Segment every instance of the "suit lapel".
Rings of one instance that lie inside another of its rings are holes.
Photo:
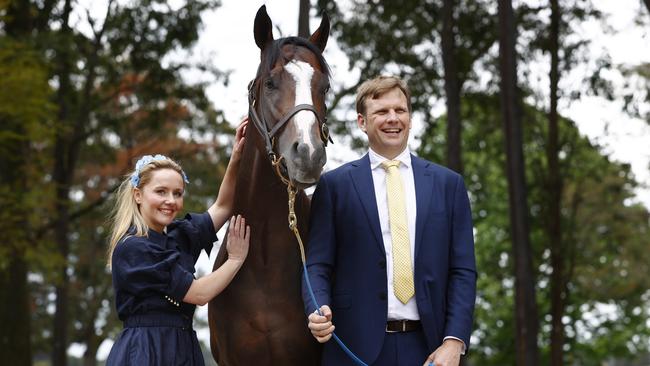
[[[414,180],[416,195],[416,203],[417,211],[416,216],[415,253],[415,258],[417,258],[422,239],[422,235],[428,213],[431,196],[433,189],[433,175],[431,170],[427,168],[429,163],[412,155],[411,158],[413,168]]]
[[[370,230],[372,233],[381,252],[385,255],[385,251],[382,238],[374,187],[368,153],[366,155],[352,164],[355,168],[350,171],[350,173],[354,187],[361,202],[369,223]]]

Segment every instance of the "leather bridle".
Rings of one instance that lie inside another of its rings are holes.
[[[248,91],[249,113],[249,119],[258,131],[263,137],[265,144],[266,152],[278,175],[283,182],[289,186],[290,180],[284,176],[280,170],[280,163],[283,157],[278,155],[274,150],[274,144],[276,135],[287,123],[294,115],[303,110],[311,111],[315,115],[320,127],[320,136],[326,148],[329,142],[334,143],[329,133],[329,129],[327,125],[327,117],[321,118],[313,105],[307,104],[301,104],[297,105],[281,118],[270,130],[262,114],[261,119],[254,108],[257,101],[255,89],[258,79],[254,79],[249,84]]]

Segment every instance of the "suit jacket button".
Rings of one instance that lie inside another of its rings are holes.
[[[383,260],[378,263],[380,268],[382,269],[386,269],[386,261]]]
[[[387,298],[387,294],[385,292],[381,292],[380,294],[379,292],[379,299],[385,301]]]

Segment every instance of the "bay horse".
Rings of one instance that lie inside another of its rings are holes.
[[[301,294],[302,265],[297,240],[287,223],[288,209],[287,184],[296,188],[295,209],[300,235],[306,238],[309,209],[309,200],[302,189],[317,182],[326,161],[325,148],[329,139],[325,117],[325,96],[329,88],[330,73],[328,65],[322,55],[329,35],[329,18],[324,14],[319,27],[308,39],[290,37],[274,40],[272,33],[273,25],[263,5],[257,12],[254,24],[254,39],[261,52],[261,58],[256,77],[249,86],[249,121],[236,186],[234,212],[245,217],[251,228],[250,248],[247,259],[230,285],[209,303],[208,310],[212,353],[219,366],[256,365],[314,365],[320,363],[321,347],[308,330]],[[213,268],[217,268],[227,259],[226,246],[222,244]]]

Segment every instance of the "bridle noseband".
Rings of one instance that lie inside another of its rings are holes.
[[[280,131],[293,116],[299,112],[304,110],[311,111],[315,116],[320,126],[320,136],[326,148],[329,142],[334,143],[329,133],[329,129],[327,125],[327,117],[321,118],[313,105],[307,104],[301,104],[297,105],[293,108],[276,123],[270,131],[264,117],[260,118],[255,109],[256,99],[255,85],[257,84],[258,79],[254,79],[249,83],[248,90],[249,112],[249,119],[263,137],[265,144],[266,152],[275,168],[278,175],[283,182],[289,186],[290,180],[285,177],[280,170],[280,163],[283,158],[281,155],[279,158],[274,149],[274,143],[276,134]]]

